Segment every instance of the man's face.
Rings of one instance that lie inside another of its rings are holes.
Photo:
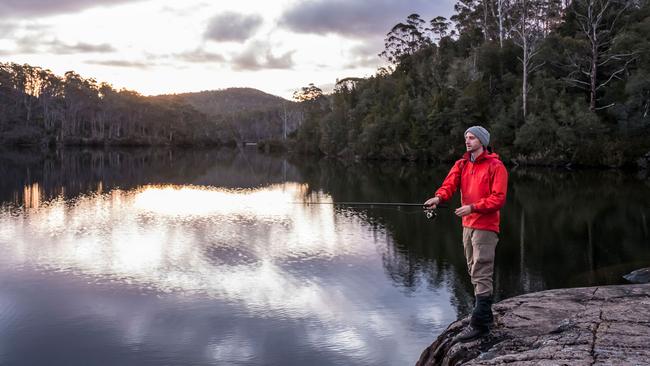
[[[471,132],[467,132],[465,136],[465,142],[467,150],[467,151],[471,153],[476,151],[480,149],[482,145],[481,144],[480,140],[473,134]]]

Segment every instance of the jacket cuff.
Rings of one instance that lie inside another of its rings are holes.
[[[481,213],[483,213],[483,209],[482,207],[483,205],[479,203],[475,203],[470,205],[472,212]]]

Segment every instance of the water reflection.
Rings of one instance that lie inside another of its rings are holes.
[[[111,364],[402,364],[414,362],[422,348],[449,322],[467,312],[473,297],[460,245],[461,229],[459,219],[443,209],[435,222],[427,221],[419,210],[339,207],[310,204],[338,201],[377,201],[422,202],[443,178],[447,167],[344,164],[325,161],[296,161],[244,151],[87,150],[57,152],[50,156],[0,155],[0,251],[0,364],[49,364],[76,365],[101,354]],[[616,172],[569,172],[512,169],[508,203],[504,209],[495,280],[498,298],[549,288],[620,283],[620,275],[650,262],[647,210],[650,198],[647,181]],[[38,339],[47,344],[40,357],[25,351]],[[80,346],[62,341],[61,333],[81,341]],[[106,350],[83,355],[83,350]]]
[[[413,323],[403,321],[415,314],[394,314],[405,299],[379,301],[400,294],[384,280],[376,251],[388,233],[366,223],[357,216],[338,217],[332,206],[297,204],[307,193],[307,184],[285,183],[253,189],[229,189],[188,185],[146,185],[127,190],[115,188],[106,192],[87,192],[69,200],[60,195],[47,201],[37,189],[26,189],[22,205],[4,204],[0,213],[0,242],[5,270],[20,277],[28,270],[30,281],[56,281],[55,287],[82,279],[92,288],[128,289],[147,296],[172,296],[176,299],[193,299],[186,309],[211,298],[226,307],[228,315],[242,321],[252,318],[269,319],[286,324],[297,322],[304,335],[291,337],[281,349],[285,352],[294,348],[308,353],[303,357],[313,363],[326,362],[330,354],[347,363],[388,362],[415,357],[419,347],[408,343],[393,345],[390,355],[381,350],[398,334],[407,339],[413,334]],[[79,310],[94,322],[99,318],[118,323],[121,338],[129,344],[150,345],[157,331],[168,333],[172,329],[161,329],[146,313],[147,309],[130,311],[132,300],[112,300],[107,303],[90,298],[88,309]],[[201,354],[219,361],[265,363],[255,337],[239,333],[249,333],[251,325],[233,324],[228,336],[211,337]],[[451,313],[443,301],[438,308],[430,294],[424,292],[413,308],[426,317],[415,322],[442,327]],[[325,202],[331,198],[325,194],[309,193],[309,200]],[[185,343],[204,343],[184,329]],[[67,325],[74,331],[88,327],[84,320]],[[80,295],[76,293],[71,301],[79,302]]]
[[[511,174],[508,204],[504,209],[500,244],[497,249],[497,266],[495,272],[496,298],[504,298],[528,292],[555,288],[623,283],[622,275],[634,269],[650,265],[650,241],[643,219],[650,202],[647,182],[621,172],[605,171],[564,172],[547,169],[514,169]],[[467,314],[472,300],[471,289],[460,247],[460,222],[451,212],[442,210],[434,223],[393,210],[360,209],[369,221],[384,227],[392,234],[382,263],[391,279],[408,291],[418,291],[423,280],[431,289],[446,284],[452,291],[451,302],[460,314]],[[311,165],[304,170],[307,182],[318,182],[309,188],[330,193],[336,201],[394,201],[421,202],[421,192],[433,192],[435,183],[443,180],[446,168],[414,166],[398,169],[385,165],[344,165],[323,163],[315,168]]]
[[[106,194],[92,194],[80,196],[72,202],[58,198],[41,205],[19,209],[8,207],[3,208],[0,240],[7,245],[7,261],[17,252],[21,260],[46,268],[79,272],[103,279],[107,277],[145,284],[161,291],[195,291],[238,299],[249,298],[253,304],[266,298],[270,303],[282,303],[286,291],[304,292],[304,296],[292,296],[290,300],[309,299],[314,292],[310,287],[302,291],[291,284],[298,281],[282,275],[279,266],[290,264],[292,260],[305,258],[325,260],[338,257],[367,255],[371,247],[362,246],[365,238],[352,228],[360,223],[351,221],[334,225],[332,207],[292,204],[304,196],[304,185],[288,183],[269,187],[236,191],[185,186],[146,186],[130,191],[114,190]],[[337,239],[337,230],[348,232],[349,244]],[[38,201],[30,194],[25,201]]]

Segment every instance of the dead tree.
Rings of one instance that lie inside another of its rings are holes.
[[[576,0],[574,12],[580,31],[586,38],[586,52],[569,55],[569,68],[573,71],[564,79],[570,84],[588,91],[590,96],[589,106],[591,111],[595,111],[613,106],[613,103],[605,106],[598,106],[598,92],[614,80],[620,79],[627,68],[628,64],[635,59],[636,52],[614,52],[612,47],[618,21],[621,16],[628,8],[630,4],[629,0],[618,1],[608,0]]]

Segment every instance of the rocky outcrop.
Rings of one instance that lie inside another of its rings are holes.
[[[573,365],[650,365],[650,284],[552,290],[532,293],[505,300],[494,305],[495,323],[490,335],[474,342],[464,343],[455,342],[454,338],[468,322],[468,318],[454,322],[423,352],[417,365]]]
[[[632,283],[650,283],[650,267],[648,268],[644,268],[633,271],[632,272],[628,274],[623,276],[623,279],[624,278]]]

